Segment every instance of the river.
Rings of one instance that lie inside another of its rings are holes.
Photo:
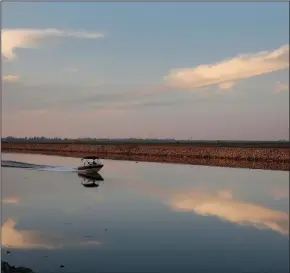
[[[289,172],[281,171],[257,170],[171,164],[104,160],[104,168],[100,171],[104,181],[96,181],[96,187],[85,187],[82,183],[86,182],[74,172],[80,161],[75,158],[29,154],[2,154],[2,162],[8,163],[2,168],[2,259],[16,266],[24,266],[32,268],[36,272],[82,272],[86,273],[101,272],[226,272],[266,272],[285,273],[289,271]],[[19,161],[13,168],[7,167],[12,161]],[[23,168],[27,163],[32,164],[29,168]]]

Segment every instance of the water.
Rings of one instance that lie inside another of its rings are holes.
[[[87,188],[81,184],[82,180],[75,172],[75,168],[79,163],[79,159],[38,155],[2,154],[2,160],[18,161],[38,165],[27,169],[18,167],[12,168],[2,167],[2,259],[14,265],[30,267],[37,272],[93,272],[242,272],[267,272],[284,273],[289,272],[289,180],[289,172],[179,165],[171,164],[143,163],[105,160],[101,174],[105,181],[98,181],[99,187]],[[12,252],[7,255],[7,248]]]

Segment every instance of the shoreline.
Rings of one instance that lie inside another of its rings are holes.
[[[21,267],[16,267],[11,265],[7,262],[3,260],[1,262],[1,273],[33,273],[35,272],[31,269],[26,267],[19,266]]]
[[[1,148],[2,152],[7,153],[21,153],[40,154],[64,156],[75,157],[81,157],[94,154],[104,159],[136,161],[145,162],[173,163],[191,165],[216,166],[221,167],[244,168],[257,169],[290,171],[290,148],[266,148],[232,147],[211,147],[189,146],[184,145],[174,146],[137,144],[107,145],[68,144],[24,143],[2,143]]]

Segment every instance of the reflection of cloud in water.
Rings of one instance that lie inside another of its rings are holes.
[[[100,244],[100,242],[96,241],[88,241],[86,242],[82,242],[81,245],[84,246],[99,246]]]
[[[236,201],[230,198],[227,194],[219,192],[218,195],[211,195],[195,192],[191,193],[187,193],[174,195],[170,201],[170,205],[174,210],[187,212],[192,211],[198,214],[206,216],[209,215],[216,216],[222,219],[241,225],[249,225],[261,229],[271,229],[282,234],[287,235],[289,234],[289,216],[287,213],[266,208],[258,205]]]
[[[275,210],[258,205],[234,200],[231,190],[221,190],[214,194],[203,193],[199,191],[187,190],[176,190],[159,186],[139,183],[138,184],[130,183],[128,186],[137,188],[137,190],[155,197],[155,198],[160,199],[166,204],[176,211],[191,212],[191,211],[204,216],[216,216],[224,220],[237,224],[251,226],[260,229],[270,229],[285,235],[289,235],[289,214],[285,212]]]
[[[289,198],[289,188],[287,189],[278,189],[274,191],[274,200],[290,199]]]
[[[218,196],[225,199],[233,199],[232,192],[231,190],[223,190],[218,192]]]
[[[2,204],[13,204],[18,205],[19,203],[19,198],[15,197],[6,197],[8,198],[3,198],[2,200]]]
[[[16,230],[16,222],[11,218],[9,218],[2,226],[2,246],[6,246],[8,245],[14,248],[44,248],[51,249],[56,247],[52,244],[47,242],[40,233],[36,231],[32,231]]]
[[[23,230],[16,230],[16,221],[9,217],[2,226],[2,247],[6,247],[26,249],[51,249],[69,247],[79,246],[88,247],[95,247],[100,245],[100,243],[96,241],[81,241],[76,238],[66,238],[54,236],[50,236],[42,233],[38,231],[30,230],[29,231]]]

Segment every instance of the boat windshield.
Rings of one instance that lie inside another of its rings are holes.
[[[85,160],[84,163],[84,165],[94,165],[101,164],[101,163],[99,159],[95,159],[90,161],[89,160]]]

